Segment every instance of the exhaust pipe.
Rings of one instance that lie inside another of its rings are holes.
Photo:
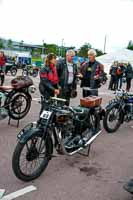
[[[71,156],[75,154],[76,153],[77,153],[82,150],[93,142],[97,137],[98,136],[100,135],[101,131],[101,129],[97,134],[90,138],[90,140],[88,140],[84,146],[84,147],[80,147],[80,148],[70,153],[67,152],[62,141],[61,136],[61,131],[59,135],[61,142],[62,143],[60,143],[63,154],[68,155],[66,156]]]

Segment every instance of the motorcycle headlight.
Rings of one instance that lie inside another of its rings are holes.
[[[36,90],[35,86],[30,86],[29,89],[30,94],[31,93],[35,93],[36,91]]]
[[[116,91],[116,96],[117,98],[121,98],[123,96],[123,92],[121,91]]]

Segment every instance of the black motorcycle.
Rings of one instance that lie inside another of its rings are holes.
[[[35,66],[32,66],[28,65],[30,66],[26,66],[23,68],[22,75],[23,76],[31,76],[35,78],[38,76],[39,72],[39,68]]]
[[[129,122],[133,120],[133,94],[130,94],[126,92],[123,90],[118,90],[120,91],[116,91],[115,99],[111,100],[109,104],[106,108],[105,117],[103,121],[103,124],[105,129],[108,133],[112,133],[118,130],[122,123],[127,122]]]
[[[12,163],[12,167],[16,177],[24,181],[30,181],[40,176],[46,168],[48,164],[52,157],[54,157],[53,152],[55,147],[58,154],[66,155],[70,156],[88,147],[88,155],[90,150],[90,147],[93,142],[101,132],[100,126],[100,122],[101,106],[97,106],[92,108],[88,108],[80,106],[76,107],[77,108],[65,106],[66,100],[53,97],[50,101],[42,100],[42,109],[39,120],[35,123],[31,123],[21,130],[17,137],[18,138],[18,142],[13,154]]]
[[[9,71],[12,76],[16,76],[18,70],[14,63],[13,64],[11,63],[6,63],[6,66],[5,73],[7,75]]]
[[[18,83],[13,85],[13,84],[9,86],[0,86],[0,120],[2,120],[8,117],[11,119],[15,120],[19,120],[25,117],[29,111],[31,107],[31,104],[32,98],[30,93],[34,92],[34,87],[32,86],[33,82],[32,81],[28,84],[27,82],[27,85],[22,85],[22,81]],[[19,87],[18,84],[21,83],[21,84]],[[24,82],[27,80],[23,80]]]

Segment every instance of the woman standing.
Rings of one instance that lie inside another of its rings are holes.
[[[133,76],[133,68],[129,62],[128,64],[125,71],[126,79],[127,86],[126,87],[127,92],[129,92],[131,87],[131,83]]]
[[[0,77],[1,81],[0,86],[3,86],[5,78],[5,70],[6,58],[3,51],[1,51],[0,54]]]
[[[53,97],[55,95],[59,95],[59,91],[58,86],[59,81],[57,72],[56,67],[56,55],[52,53],[50,53],[47,57],[45,61],[44,66],[41,70],[40,73],[40,80],[39,89],[42,96],[47,100],[51,97]]]

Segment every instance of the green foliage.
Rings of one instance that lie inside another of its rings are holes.
[[[4,43],[2,39],[0,37],[0,49],[3,49],[4,47]]]
[[[86,58],[88,57],[88,51],[91,47],[91,44],[87,43],[86,43],[82,46],[81,47],[79,51],[78,56]]]
[[[127,49],[132,50],[133,50],[133,41],[131,39],[128,44]]]
[[[103,50],[95,49],[97,53],[97,57],[103,55],[105,54],[101,51]]]
[[[13,43],[11,39],[9,39],[7,43],[8,48],[13,49]]]

